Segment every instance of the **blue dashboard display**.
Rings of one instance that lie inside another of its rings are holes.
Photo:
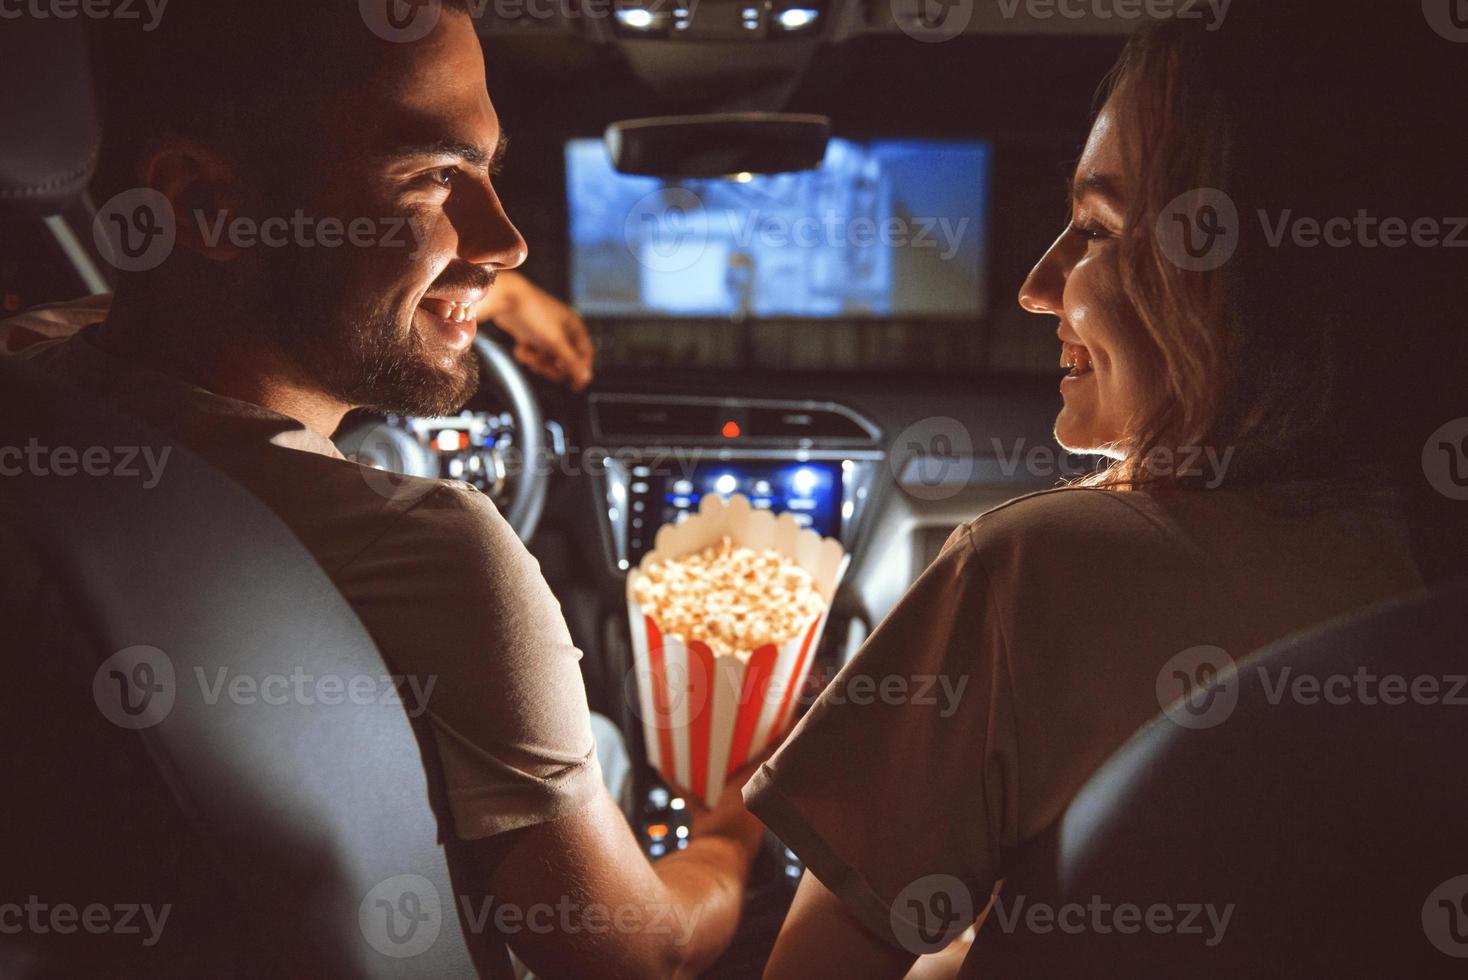
[[[630,556],[634,562],[650,547],[658,528],[697,511],[701,498],[710,492],[727,497],[737,493],[746,496],[754,507],[778,513],[790,512],[797,523],[824,536],[840,538],[843,500],[842,470],[840,463],[824,462],[794,463],[740,463],[700,464],[687,473],[640,479],[632,484],[630,498],[632,516],[629,539]]]
[[[571,140],[566,147],[573,303],[584,313],[602,317],[973,318],[985,311],[991,147],[982,141],[883,140],[861,143],[833,138],[821,167],[809,172],[670,182],[616,173],[601,140]]]
[[[839,537],[841,492],[839,467],[830,464],[806,464],[793,465],[737,466],[726,465],[698,467],[690,479],[674,479],[665,493],[665,501],[672,511],[672,520],[680,513],[696,510],[700,499],[707,493],[717,493],[725,497],[738,493],[748,497],[755,508],[772,510],[776,513],[791,512],[797,523],[825,535]]]

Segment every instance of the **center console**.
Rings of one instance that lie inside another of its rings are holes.
[[[704,494],[744,494],[755,508],[791,514],[798,523],[851,548],[862,521],[877,469],[884,462],[879,429],[852,409],[833,403],[664,396],[597,394],[591,398],[591,432],[604,456],[604,539],[607,559],[615,570],[627,571],[654,547],[658,529],[696,511]]]
[[[590,397],[590,434],[595,444],[584,451],[606,461],[590,471],[597,475],[598,508],[605,558],[614,574],[623,575],[655,547],[658,530],[696,512],[704,495],[746,495],[753,507],[792,515],[797,522],[824,536],[838,538],[849,553],[857,549],[880,469],[886,465],[879,429],[850,407],[828,402],[597,393]],[[637,766],[633,823],[645,852],[654,860],[687,845],[691,831],[685,804],[644,766]],[[775,931],[804,868],[795,854],[771,836],[762,852],[747,908],[775,916],[770,928]],[[817,666],[838,667],[846,650],[848,625],[833,618],[813,659]],[[608,625],[609,648],[630,659],[625,620],[616,615]],[[635,759],[641,760],[640,725],[629,716],[624,727]]]

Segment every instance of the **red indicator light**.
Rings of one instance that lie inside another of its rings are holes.
[[[724,423],[722,430],[722,435],[726,438],[735,438],[739,436],[741,431],[739,425],[734,421],[731,420]]]

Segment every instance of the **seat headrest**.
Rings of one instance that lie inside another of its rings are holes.
[[[0,217],[58,214],[87,188],[96,166],[100,135],[82,18],[41,18],[24,13],[21,17],[0,21],[0,146]]]

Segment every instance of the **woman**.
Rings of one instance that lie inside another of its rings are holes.
[[[1236,0],[1220,28],[1189,18],[1151,24],[1132,39],[1112,76],[1075,176],[1070,225],[1034,268],[1019,294],[1025,310],[1058,319],[1063,401],[1055,436],[1067,449],[1109,456],[1107,469],[1079,485],[1018,499],[965,525],[745,791],[750,806],[809,866],[766,972],[766,977],[898,977],[983,911],[1012,854],[1053,822],[1100,763],[1174,696],[1212,667],[1240,657],[1284,635],[1465,571],[1467,505],[1442,481],[1432,460],[1468,434],[1463,275],[1468,237],[1449,216],[1468,214],[1461,189],[1461,82],[1468,79],[1468,47],[1435,32],[1418,5]],[[856,677],[872,691],[886,678],[938,676],[963,692],[956,706],[839,696]]]

